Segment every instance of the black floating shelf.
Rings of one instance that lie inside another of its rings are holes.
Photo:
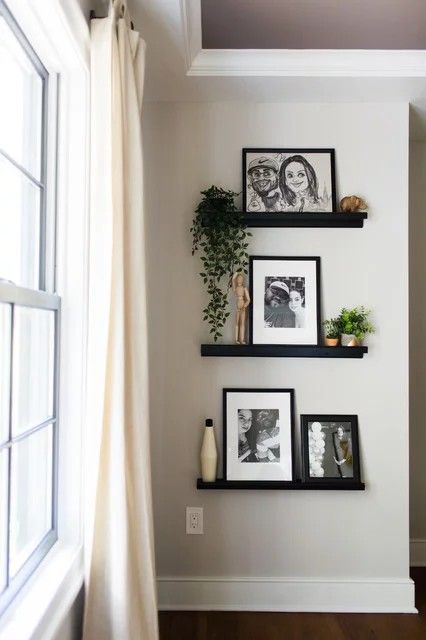
[[[276,357],[321,358],[363,358],[363,355],[368,352],[368,347],[364,346],[352,347],[334,347],[322,346],[259,344],[251,345],[224,344],[201,344],[201,355],[211,357]]]
[[[197,478],[197,490],[334,490],[340,490],[361,491],[365,490],[365,484],[361,482],[349,480],[339,480],[335,482],[320,481],[316,482],[288,481],[245,481],[227,480],[219,479],[213,482],[204,482],[201,478]]]
[[[332,212],[324,213],[320,212],[316,213],[300,213],[296,212],[282,213],[255,213],[243,211],[243,221],[248,227],[261,228],[295,227],[334,228],[362,228],[364,223],[368,216],[368,212],[356,212],[350,213]],[[204,222],[205,226],[209,224],[209,217],[215,215],[206,211]]]
[[[342,213],[338,212],[326,213],[254,213],[244,212],[244,222],[249,227],[267,228],[276,227],[301,227],[362,228],[364,223],[368,216],[367,212]]]

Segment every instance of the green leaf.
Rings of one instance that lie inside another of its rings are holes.
[[[192,235],[192,255],[199,252],[203,270],[199,273],[209,297],[209,302],[203,311],[203,321],[207,321],[215,340],[221,335],[220,331],[230,314],[228,307],[228,300],[233,274],[237,269],[247,273],[248,256],[247,252],[248,240],[252,235],[243,223],[242,213],[237,210],[234,200],[238,193],[213,185],[207,189],[201,192],[202,199],[196,207],[193,222],[190,231]]]

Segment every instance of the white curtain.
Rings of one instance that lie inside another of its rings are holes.
[[[125,0],[110,3],[108,18],[92,20],[91,110],[91,199],[88,376],[88,452],[86,483],[87,510],[86,515],[86,545],[87,571],[84,640],[155,640],[158,636],[152,521],[149,434],[146,305],[141,125],[140,121],[145,59],[145,44],[131,27]]]

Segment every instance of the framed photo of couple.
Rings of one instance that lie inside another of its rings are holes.
[[[336,211],[335,156],[334,149],[261,148],[243,148],[243,209],[249,213],[285,213],[293,212],[308,213]]]
[[[250,256],[250,292],[252,303],[250,307],[250,344],[311,345],[317,345],[319,341],[321,320],[320,315],[320,257],[284,257]]]
[[[233,480],[272,481],[293,481],[294,474],[294,389],[248,389],[232,388],[223,390],[223,435],[224,479]]]

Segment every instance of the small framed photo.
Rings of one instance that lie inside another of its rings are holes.
[[[255,148],[243,148],[243,209],[250,213],[299,212],[331,212],[336,211],[335,163],[335,149]]]
[[[321,321],[320,314],[320,257],[281,257],[251,256],[250,261],[250,293],[252,302],[250,306],[250,340],[251,344],[317,345],[319,341]]]
[[[354,415],[301,415],[301,433],[303,464],[303,480],[311,482],[334,481],[338,483],[349,481],[360,481],[360,466],[358,432],[358,417]]]
[[[294,389],[223,389],[223,434],[224,478],[228,480],[278,481],[292,481],[294,466]]]

